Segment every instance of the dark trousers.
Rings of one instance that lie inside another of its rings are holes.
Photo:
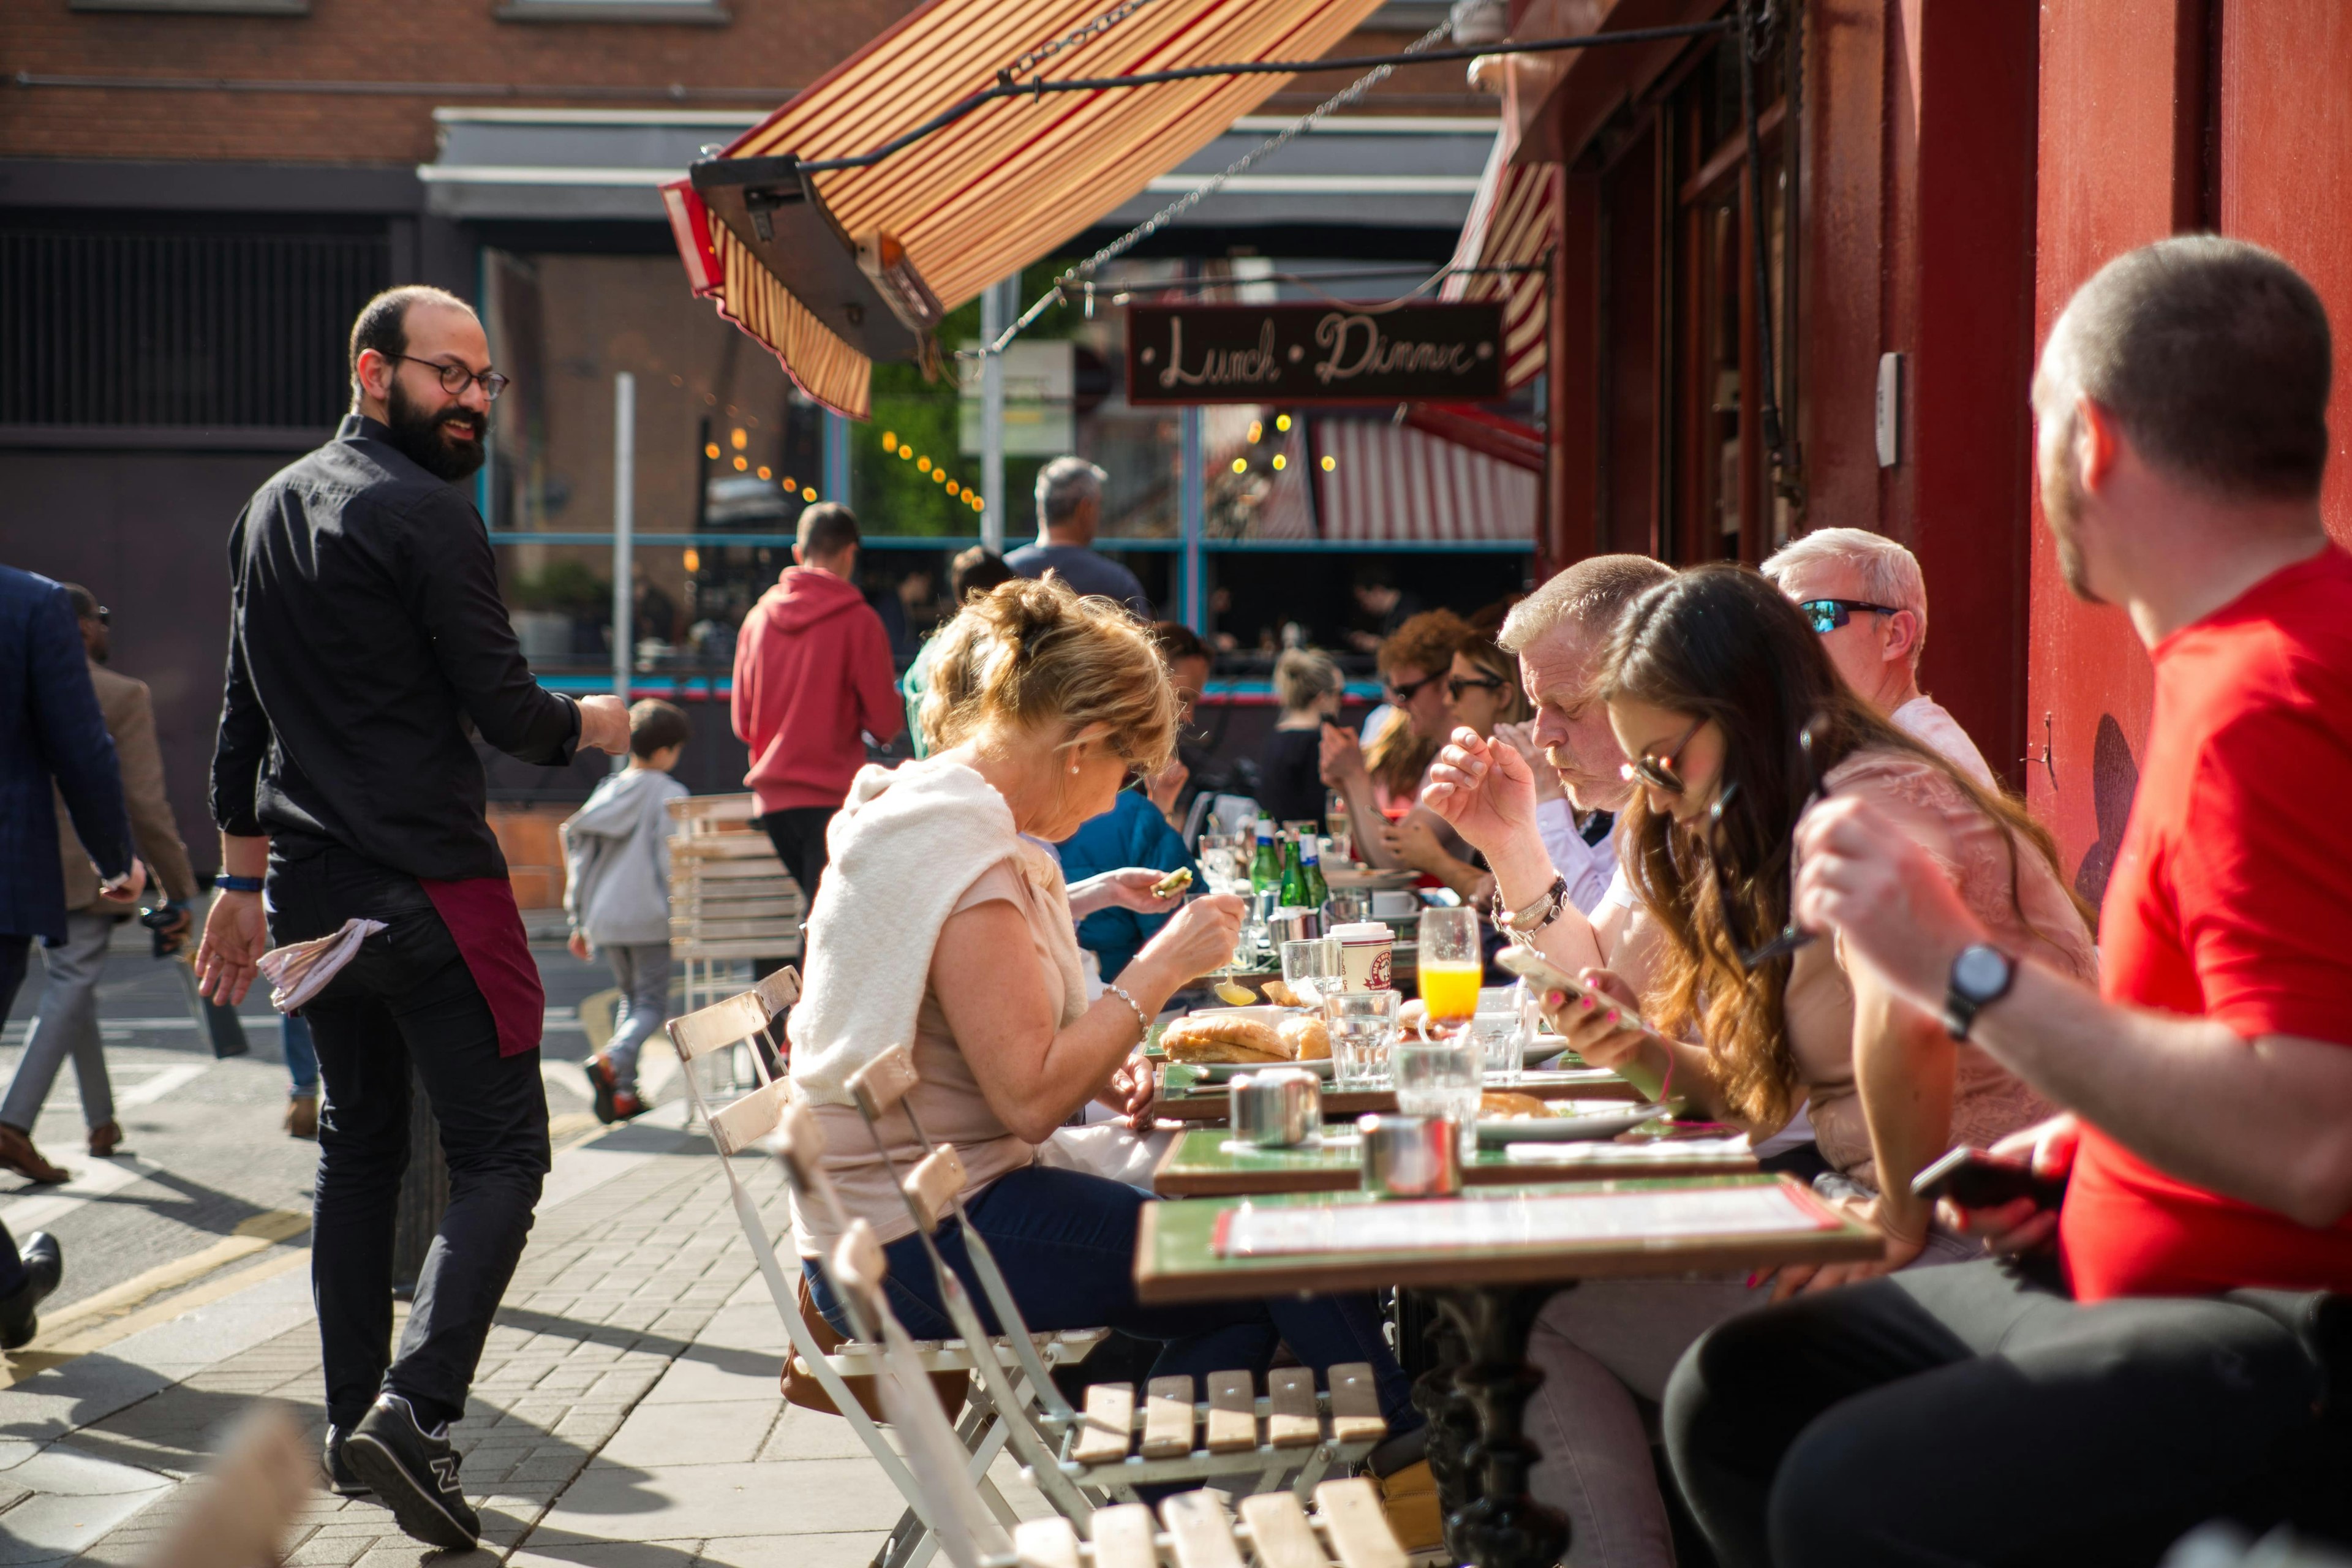
[[[16,934],[0,934],[0,1021],[5,1021],[26,972],[31,937]],[[13,1295],[25,1285],[26,1277],[18,1249],[4,1224],[0,1226],[0,1298]]]
[[[1108,1327],[1160,1346],[1150,1375],[1202,1375],[1225,1369],[1263,1373],[1286,1342],[1300,1362],[1319,1371],[1355,1361],[1370,1363],[1391,1433],[1400,1435],[1424,1424],[1410,1399],[1410,1383],[1385,1343],[1379,1314],[1369,1294],[1306,1298],[1278,1294],[1261,1300],[1149,1307],[1136,1300],[1133,1274],[1138,1214],[1146,1198],[1138,1189],[1084,1173],[1032,1165],[1001,1177],[966,1206],[997,1260],[1022,1315],[1033,1331]],[[947,1339],[959,1333],[946,1310],[919,1237],[911,1235],[886,1247],[887,1300],[910,1335]],[[969,1261],[960,1224],[950,1224],[937,1237],[940,1255],[962,1280],[985,1324],[1002,1331]],[[849,1329],[820,1269],[804,1264],[814,1302],[838,1331]]]
[[[781,861],[801,889],[806,908],[812,907],[829,859],[825,838],[826,826],[838,809],[833,806],[787,808],[767,814],[758,820],[769,837]]]
[[[303,1010],[311,1028],[324,1091],[313,1234],[313,1294],[320,1330],[330,1420],[348,1431],[382,1391],[407,1398],[426,1427],[460,1416],[489,1324],[523,1249],[551,1154],[538,1050],[500,1058],[493,1017],[446,927],[416,881],[334,847],[270,867],[271,941],[279,944],[329,933],[354,915],[387,922]],[[450,1202],[423,1268],[397,1355],[391,1349],[394,1226],[397,1196],[409,1155],[411,1068],[426,1091],[449,1169]]]
[[[2329,1526],[2307,1507],[2344,1489],[2337,1423],[2315,1416],[2326,1379],[2300,1337],[2270,1314],[2228,1299],[2136,1299],[2084,1306],[2001,1260],[1906,1271],[1746,1314],[1712,1331],[1682,1358],[1666,1390],[1664,1422],[1675,1477],[1722,1566],[2148,1563],[2196,1523],[2225,1514],[2260,1524],[2288,1518]]]

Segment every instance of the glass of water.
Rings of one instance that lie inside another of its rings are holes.
[[[1340,989],[1340,957],[1337,939],[1328,937],[1285,942],[1280,949],[1283,982],[1307,1006],[1319,1006],[1324,997]]]
[[[1242,881],[1240,839],[1235,836],[1203,833],[1198,841],[1197,858],[1211,892],[1223,895],[1244,890],[1238,884]]]
[[[1361,992],[1335,991],[1325,996],[1323,1005],[1334,1061],[1336,1089],[1378,1089],[1387,1079],[1392,1046],[1397,1037],[1397,1017],[1402,996],[1392,990]]]
[[[1527,1033],[1527,1009],[1523,983],[1508,986],[1482,988],[1468,1031],[1484,1049],[1486,1068],[1495,1088],[1514,1088],[1520,1082]]]
[[[1391,1067],[1400,1113],[1445,1118],[1458,1128],[1467,1148],[1475,1150],[1475,1124],[1484,1082],[1485,1050],[1472,1029],[1463,1029],[1445,1038],[1429,1037],[1417,1031],[1399,1032],[1391,1050]]]

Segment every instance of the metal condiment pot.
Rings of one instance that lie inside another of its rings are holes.
[[[1260,1147],[1296,1147],[1321,1131],[1320,1080],[1312,1070],[1292,1067],[1272,1067],[1234,1076],[1229,1084],[1231,1128],[1234,1141]]]
[[[1378,1197],[1404,1198],[1450,1197],[1458,1194],[1462,1186],[1459,1131],[1454,1123],[1443,1118],[1400,1115],[1364,1115],[1357,1121],[1361,1141],[1364,1190]]]

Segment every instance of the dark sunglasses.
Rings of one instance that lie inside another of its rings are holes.
[[[1638,759],[1621,765],[1621,777],[1629,782],[1637,782],[1677,796],[1685,793],[1686,784],[1676,769],[1676,760],[1706,721],[1703,715],[1695,721],[1662,754],[1646,752]]]
[[[385,357],[425,366],[436,372],[443,391],[452,395],[462,395],[469,384],[479,384],[488,400],[495,401],[512,382],[500,373],[488,372],[477,375],[463,365],[425,360],[404,354],[394,354]]]
[[[1433,683],[1444,679],[1444,676],[1433,674],[1407,685],[1387,683],[1386,697],[1392,705],[1401,706],[1410,703],[1419,692]]]
[[[1507,683],[1499,678],[1490,676],[1480,678],[1449,677],[1446,680],[1446,689],[1451,700],[1459,701],[1466,690],[1475,689],[1495,690],[1504,688]]]
[[[1709,856],[1720,904],[1742,967],[1749,972],[1779,957],[1795,952],[1816,941],[1816,935],[1795,925],[1794,915],[1777,936],[1759,946],[1748,947],[1746,934],[1737,925],[1728,882],[1724,872],[1724,812],[1738,792],[1736,781],[1726,784],[1709,811]],[[1821,753],[1828,739],[1828,721],[1818,713],[1808,721],[1797,739],[1809,773],[1811,787],[1798,812],[1799,817],[1816,801],[1829,795]]]
[[[1891,615],[1900,612],[1895,607],[1867,602],[1829,598],[1801,601],[1797,606],[1817,634],[1824,635],[1846,626],[1854,613]]]

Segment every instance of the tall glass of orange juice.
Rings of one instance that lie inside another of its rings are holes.
[[[1417,963],[1419,992],[1432,1024],[1465,1022],[1476,1014],[1483,973],[1477,913],[1471,908],[1426,909],[1419,918]]]

